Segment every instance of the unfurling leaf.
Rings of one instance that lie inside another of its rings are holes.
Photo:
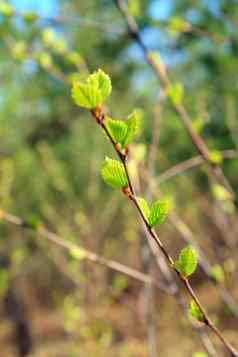
[[[167,200],[161,200],[154,202],[150,208],[146,200],[138,196],[137,200],[138,204],[146,219],[148,224],[151,228],[161,224],[163,223],[168,213],[169,207],[169,201]]]
[[[108,117],[106,117],[105,121],[105,125],[108,131],[113,139],[115,143],[120,144],[121,148],[122,149],[123,149],[130,143],[131,143],[134,138],[140,131],[142,124],[142,118],[140,112],[136,110],[130,115],[129,115],[128,119],[124,121],[120,120],[114,120]]]
[[[76,104],[84,108],[89,109],[94,109],[98,106],[102,104],[111,92],[111,81],[109,76],[99,69],[99,70],[90,75],[84,83],[76,81],[73,82],[72,92],[72,96]]]
[[[116,160],[106,157],[101,170],[101,174],[104,181],[109,185],[114,188],[124,188],[128,187],[128,182],[126,174],[124,167],[122,163]]]
[[[147,202],[144,198],[140,197],[138,197],[137,200],[139,206],[147,221],[148,221],[150,213],[150,209],[149,206]]]
[[[100,95],[102,102],[110,95],[111,91],[111,80],[109,76],[100,69],[98,69],[98,70],[89,76],[86,82],[100,92]]]
[[[126,135],[123,142],[122,141],[122,146],[124,147],[130,143],[131,143],[135,136],[138,135],[141,129],[142,125],[142,117],[140,111],[136,110],[131,114],[130,114],[127,121],[126,122],[127,126],[127,130]]]
[[[113,139],[115,143],[119,143],[123,142],[127,132],[127,126],[125,122],[120,120],[114,120],[108,117],[107,116],[104,122],[107,129],[109,133]]]
[[[169,204],[168,200],[161,200],[154,202],[151,207],[150,214],[148,218],[148,222],[150,226],[151,227],[155,227],[153,226],[159,225],[163,223],[168,213],[169,208]]]
[[[204,322],[205,320],[205,319],[204,315],[197,304],[193,299],[190,303],[190,307],[189,311],[190,315],[191,316],[196,319],[196,320],[200,322]]]
[[[194,249],[190,246],[183,248],[182,251],[180,253],[179,258],[175,263],[175,267],[182,277],[186,278],[193,274],[196,269],[197,265],[197,254]]]

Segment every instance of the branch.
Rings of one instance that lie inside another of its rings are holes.
[[[145,226],[146,230],[151,238],[156,244],[163,254],[168,264],[173,270],[177,275],[190,297],[194,300],[201,311],[204,317],[204,323],[214,332],[221,341],[232,356],[233,357],[238,357],[238,352],[234,348],[225,338],[220,331],[214,324],[211,320],[207,312],[200,301],[190,284],[187,278],[183,277],[176,268],[173,259],[168,252],[154,229],[150,227],[146,217],[141,209],[136,197],[134,187],[131,179],[129,173],[127,166],[127,155],[121,152],[113,138],[105,127],[104,122],[105,116],[101,107],[97,106],[95,109],[91,110],[91,113],[94,118],[96,122],[102,129],[110,141],[114,149],[123,165],[125,169],[128,181],[128,188],[123,189],[123,192],[131,202],[132,202]]]
[[[159,184],[175,176],[182,174],[186,171],[190,169],[201,165],[205,163],[206,162],[202,155],[198,155],[175,165],[162,173],[157,177],[157,183]],[[230,149],[232,150],[227,150],[221,151],[221,154],[224,159],[229,159],[238,158],[238,151],[236,150]]]
[[[194,234],[186,223],[179,217],[175,211],[169,213],[168,217],[171,223],[176,229],[180,234],[183,240],[191,245],[195,248],[198,253],[198,262],[201,268],[211,282],[216,286],[219,291],[224,302],[231,310],[233,312],[234,316],[238,317],[238,306],[236,302],[227,289],[222,287],[213,279],[211,274],[212,270],[212,267],[206,255],[203,251],[198,243],[196,238]],[[145,181],[147,186],[150,184],[153,193],[156,198],[161,193],[158,185],[157,179],[156,181],[145,168],[143,171],[143,178]],[[227,150],[227,157],[231,158],[236,152],[235,150]],[[201,157],[196,157],[193,159],[200,158]]]
[[[179,288],[177,281],[166,263],[165,259],[161,252],[157,248],[149,238],[148,243],[150,250],[154,256],[157,264],[168,285],[174,293],[175,300],[190,324],[193,330],[197,333],[200,338],[206,352],[212,357],[216,357],[216,351],[212,342],[209,336],[204,329],[202,329],[193,324],[191,320],[188,317],[187,310],[187,306],[185,300],[181,291]],[[147,172],[150,178],[154,176],[155,172],[155,164],[156,160],[157,150],[159,139],[159,128],[161,117],[162,112],[162,108],[165,97],[165,93],[161,92],[157,103],[154,115],[154,121],[152,131],[152,136],[151,145],[149,146],[147,158],[148,163],[148,167]],[[153,190],[153,180],[148,179],[146,183],[146,199],[151,202]],[[153,316],[149,316],[150,312],[152,315],[151,309],[148,308],[148,313],[147,320],[150,328],[149,331],[153,330],[152,329],[153,323]],[[146,296],[149,301],[149,291],[152,295],[153,291],[149,290],[152,285],[145,285],[145,290],[148,294]],[[151,255],[148,251],[147,259],[150,259]],[[145,266],[149,266],[149,262],[146,263]],[[150,301],[153,303],[153,300]]]
[[[146,284],[151,284],[160,290],[171,295],[173,293],[164,285],[166,284],[159,283],[147,275],[141,272],[126,266],[116,261],[107,259],[99,255],[71,242],[65,240],[61,237],[55,233],[49,231],[42,226],[37,227],[37,233],[44,238],[47,238],[48,240],[70,252],[79,250],[83,253],[83,258],[101,265],[137,280]],[[0,213],[0,219],[7,222],[23,228],[33,229],[27,224],[27,222],[20,218],[5,211],[1,210]]]

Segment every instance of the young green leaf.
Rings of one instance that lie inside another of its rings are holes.
[[[98,70],[89,76],[87,80],[87,83],[97,90],[99,91],[100,95],[101,102],[97,104],[100,104],[110,95],[112,87],[111,86],[111,80],[109,76],[100,69],[98,69]]]
[[[116,160],[106,157],[101,170],[101,174],[104,181],[109,185],[114,188],[124,188],[128,187],[128,182],[124,167],[123,167],[122,163]]]
[[[138,135],[141,129],[142,125],[142,118],[141,114],[138,110],[134,110],[132,114],[130,114],[127,121],[126,120],[127,127],[127,131],[124,139],[122,143],[123,148],[124,147],[130,143],[131,143],[135,136]]]
[[[225,278],[225,275],[223,270],[221,266],[222,265],[216,264],[212,266],[211,270],[210,275],[215,282],[220,283],[224,282]]]
[[[106,117],[104,122],[107,129],[109,133],[113,139],[115,143],[122,143],[126,135],[127,131],[127,126],[125,122],[120,120],[114,120],[108,117]]]
[[[203,314],[199,307],[193,299],[190,303],[190,307],[189,312],[190,316],[191,316],[196,319],[196,320],[200,322],[204,322],[205,319]]]
[[[193,273],[196,269],[197,265],[197,254],[194,249],[190,246],[187,246],[180,252],[179,259],[175,262],[175,266],[176,270],[180,273],[182,277],[186,278],[193,274]]]
[[[90,75],[87,79],[86,82],[82,83],[77,81],[73,81],[72,96],[76,104],[84,108],[89,109],[93,109],[102,104],[111,92],[111,81],[109,76],[99,69],[99,70]]]
[[[105,119],[105,123],[106,127],[114,141],[119,144],[120,144],[122,149],[123,149],[130,143],[131,143],[134,138],[140,131],[142,124],[142,117],[139,111],[135,110],[130,116],[129,114],[128,120],[124,121],[118,120],[114,120],[108,117]]]
[[[150,213],[150,209],[148,204],[146,200],[144,198],[140,197],[138,197],[137,200],[139,206],[142,212],[147,220],[148,221]]]
[[[150,214],[148,218],[148,222],[150,226],[151,227],[155,227],[153,226],[159,225],[163,223],[168,213],[169,208],[169,204],[167,200],[161,200],[157,201],[152,204]]]

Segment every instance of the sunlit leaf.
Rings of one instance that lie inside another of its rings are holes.
[[[122,146],[124,147],[129,144],[133,140],[136,135],[138,135],[141,129],[142,125],[142,116],[140,111],[136,110],[131,114],[130,114],[127,121],[126,122],[127,126],[127,130],[126,135],[123,142],[122,141]]]
[[[180,253],[179,258],[175,263],[175,267],[178,272],[185,278],[186,278],[193,274],[196,269],[197,265],[197,254],[195,250],[190,246],[186,246]]]
[[[128,182],[124,167],[123,167],[122,163],[116,160],[106,157],[101,170],[101,174],[104,181],[109,185],[114,188],[124,188],[128,187]]]
[[[115,143],[122,143],[126,135],[127,131],[127,124],[124,122],[120,120],[114,120],[108,117],[107,116],[104,122],[107,129],[109,133],[113,139]]]
[[[76,81],[73,82],[72,92],[72,96],[76,104],[84,108],[89,109],[93,109],[102,104],[109,95],[111,91],[111,81],[109,76],[99,69],[99,70],[90,75],[84,83]]]
[[[164,221],[168,213],[169,209],[169,204],[168,200],[160,200],[155,202],[154,202],[151,207],[150,216],[149,214],[148,222],[151,227],[162,224]]]
[[[138,203],[140,208],[144,215],[147,220],[148,221],[150,213],[150,209],[148,204],[146,200],[144,198],[140,197],[138,197],[137,200]]]
[[[109,76],[100,69],[98,69],[98,70],[89,76],[87,80],[87,83],[99,91],[101,99],[101,103],[98,104],[100,104],[110,95],[112,87],[111,86],[111,80]]]

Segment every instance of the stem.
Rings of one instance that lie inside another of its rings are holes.
[[[146,226],[148,232],[152,238],[153,238],[157,245],[161,250],[167,260],[167,261],[172,268],[177,274],[184,285],[187,291],[197,304],[203,314],[205,319],[204,323],[217,335],[224,345],[229,351],[232,355],[234,357],[238,357],[238,351],[236,351],[233,347],[225,338],[220,331],[213,323],[209,317],[208,314],[197,296],[191,286],[188,280],[183,278],[177,271],[174,267],[174,261],[172,257],[171,257],[163,245],[155,231],[149,226],[143,213],[141,210],[135,197],[132,197],[131,199],[135,205],[143,221]]]
[[[180,274],[174,267],[174,260],[167,251],[162,242],[157,234],[149,225],[146,218],[143,213],[134,194],[133,184],[128,173],[128,182],[129,188],[132,188],[129,193],[125,191],[127,197],[132,201],[136,208],[145,226],[147,231],[150,236],[155,242],[163,254],[167,261],[169,265],[177,275],[185,287],[190,296],[193,298],[201,310],[205,318],[205,322],[208,327],[216,334],[227,349],[231,353],[232,357],[238,357],[238,351],[235,350],[225,338],[222,334],[214,325],[210,319],[205,309],[197,296],[190,285],[187,279],[184,279]],[[99,108],[97,108],[91,112],[94,117],[96,121],[101,127],[110,140],[124,167],[127,167],[125,156],[121,153],[113,139],[103,123],[104,115]]]
[[[176,302],[181,309],[184,315],[187,319],[195,333],[200,337],[204,350],[206,351],[209,357],[216,357],[217,355],[215,348],[208,334],[203,327],[202,329],[193,323],[189,318],[187,311],[187,305],[181,290],[179,288],[177,280],[167,263],[162,253],[151,239],[147,239],[145,243],[144,238],[141,243],[142,250],[142,261],[144,264],[145,273],[147,273],[151,264],[151,256],[153,255],[160,270],[166,282],[172,291],[174,291],[174,297]],[[155,173],[155,165],[157,153],[157,149],[159,140],[159,129],[162,111],[162,105],[165,98],[165,94],[161,89],[155,111],[151,143],[148,150],[147,161],[148,162],[147,171],[150,177],[153,177]],[[152,313],[154,304],[153,295],[153,287],[147,283],[144,288],[148,306],[150,298],[151,309],[147,308],[148,339],[149,345],[155,346],[154,335],[152,332],[155,328],[154,324],[153,313]],[[147,200],[151,202],[153,190],[153,180],[149,179],[146,183],[146,191],[145,195]],[[158,354],[151,347],[150,352],[153,356]],[[148,234],[144,235],[148,238]]]
[[[197,239],[195,235],[184,221],[177,215],[175,211],[169,213],[168,217],[171,223],[176,229],[180,234],[182,238],[185,242],[194,246],[198,253],[198,262],[203,271],[207,276],[210,281],[216,286],[219,291],[223,301],[229,307],[233,314],[237,319],[238,315],[238,306],[236,302],[228,290],[220,285],[211,277],[212,267],[208,259],[207,255],[203,252],[201,246],[197,243]],[[158,185],[154,178],[150,175],[149,171],[143,170],[143,179],[145,179],[145,183],[147,186],[150,185],[152,186],[152,191],[155,198],[160,194],[160,190]],[[232,150],[226,150],[226,156],[230,158],[237,152]],[[198,156],[193,159],[202,159],[202,163],[204,161],[201,156]]]
[[[236,357],[238,357],[238,351],[234,349],[232,345],[226,340],[220,331],[214,324],[209,317],[206,311],[195,293],[188,280],[187,279],[183,279],[183,282],[188,292],[194,301],[195,301],[199,308],[202,312],[204,316],[204,322],[218,337],[223,343],[227,349],[228,350],[231,352],[231,356]]]

